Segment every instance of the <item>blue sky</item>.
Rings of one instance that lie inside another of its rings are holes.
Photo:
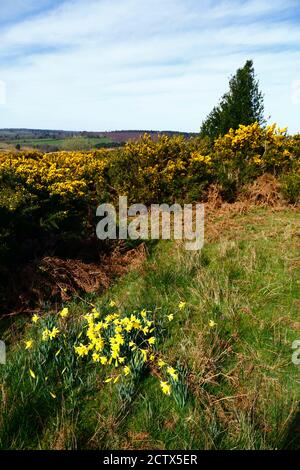
[[[227,89],[229,76],[248,59],[253,59],[265,98],[266,115],[281,126],[288,125],[291,132],[300,132],[300,0],[67,0],[4,0],[0,5],[0,127],[17,127],[86,130],[144,129],[198,131],[202,121]]]

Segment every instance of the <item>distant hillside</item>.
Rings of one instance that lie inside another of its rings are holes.
[[[85,131],[75,131],[53,130],[29,129],[11,129],[0,129],[0,141],[11,141],[32,139],[63,139],[75,136],[80,136],[88,138],[108,138],[111,142],[122,143],[131,140],[139,139],[145,132],[156,138],[159,134],[174,135],[182,135],[188,138],[197,134],[183,132],[171,131],[139,130],[104,131],[93,132]]]

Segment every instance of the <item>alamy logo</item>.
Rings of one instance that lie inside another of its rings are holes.
[[[6,346],[4,342],[5,341],[0,340],[0,364],[6,364]]]
[[[292,361],[294,365],[300,365],[300,340],[295,340],[292,345],[292,349],[295,350],[292,356]]]
[[[96,213],[97,217],[102,217],[96,228],[97,237],[102,240],[111,239],[130,239],[134,240],[141,239],[162,239],[167,240],[172,239],[185,241],[185,248],[188,250],[198,250],[202,249],[204,242],[204,204],[186,204],[182,206],[178,204],[174,204],[170,206],[167,204],[152,204],[149,209],[144,204],[134,204],[128,207],[127,201],[127,197],[121,196],[119,198],[118,215],[116,209],[112,204],[106,203],[99,206]]]

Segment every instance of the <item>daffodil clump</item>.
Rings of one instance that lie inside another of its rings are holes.
[[[186,393],[186,385],[182,383],[181,378],[182,374],[164,360],[158,350],[158,345],[164,325],[155,322],[155,313],[146,310],[136,311],[128,315],[122,313],[117,307],[115,302],[111,301],[105,314],[96,308],[83,315],[77,323],[76,336],[70,334],[73,320],[70,316],[68,308],[63,308],[56,317],[52,315],[50,323],[37,314],[32,317],[33,332],[32,337],[26,338],[23,345],[26,351],[34,353],[35,349],[46,350],[51,352],[50,356],[57,366],[57,375],[63,377],[68,371],[68,364],[61,359],[68,349],[69,360],[75,367],[82,368],[84,364],[97,371],[105,384],[112,383],[119,383],[126,396],[126,389],[136,382],[143,371],[152,371],[154,376],[158,378],[162,393],[169,396],[173,393],[176,399],[183,403]],[[50,388],[46,370],[39,364],[35,364],[33,355],[28,371],[30,379],[34,381],[40,380],[44,381],[52,398],[56,398],[56,392]],[[169,313],[164,316],[163,323],[168,324],[173,321],[175,314]],[[186,303],[181,301],[178,306],[178,311],[186,309]],[[70,337],[75,338],[70,345]],[[46,365],[46,360],[42,360]]]
[[[140,311],[127,316],[120,313],[113,302],[110,305],[112,312],[103,317],[97,309],[94,309],[84,317],[86,323],[86,327],[84,333],[80,338],[74,348],[77,356],[82,358],[87,357],[100,366],[106,368],[107,372],[107,376],[103,382],[107,383],[111,382],[116,383],[125,378],[135,374],[135,367],[137,363],[140,369],[141,365],[146,367],[155,368],[161,377],[161,388],[164,394],[170,395],[172,390],[172,382],[178,381],[178,373],[164,361],[160,357],[157,351],[157,339],[156,335],[157,329],[151,313],[145,310]],[[174,317],[171,313],[167,318],[168,321],[172,321]]]

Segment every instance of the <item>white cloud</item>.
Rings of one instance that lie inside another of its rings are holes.
[[[228,2],[205,0],[201,3],[195,0],[154,0],[142,2],[138,0],[73,0],[45,13],[6,27],[0,34],[1,47],[0,58],[0,79],[7,81],[8,97],[5,115],[0,113],[0,127],[33,127],[101,130],[123,128],[139,128],[197,130],[205,116],[216,103],[227,87],[228,77],[249,58],[253,58],[266,96],[266,112],[280,123],[289,125],[292,130],[300,130],[295,108],[291,113],[290,87],[292,81],[300,79],[299,43],[300,37],[299,28],[291,22],[279,20],[280,14],[289,11],[295,1],[280,2],[275,0],[271,3],[265,0],[233,1]]]

